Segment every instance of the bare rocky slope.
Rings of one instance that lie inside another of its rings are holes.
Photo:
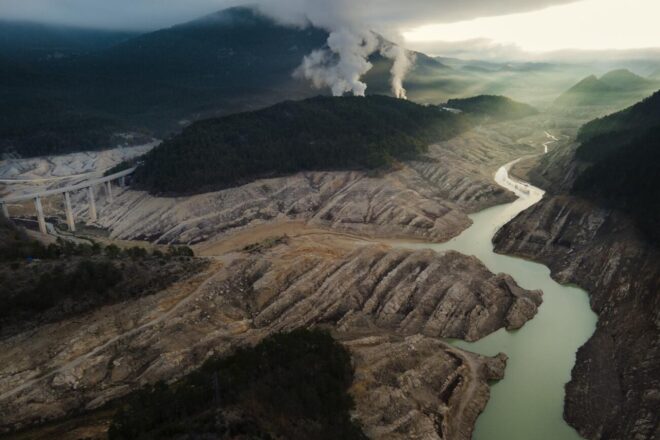
[[[469,439],[476,418],[488,400],[488,380],[502,377],[505,357],[486,358],[445,345],[437,338],[456,337],[475,340],[501,327],[517,328],[534,315],[540,302],[540,292],[523,291],[508,276],[491,274],[477,259],[452,252],[440,255],[430,251],[394,250],[384,246],[341,248],[295,239],[268,249],[225,255],[206,271],[157,294],[111,306],[0,341],[0,408],[3,430],[98,407],[144,383],[178,377],[195,367],[211,354],[227,352],[237,345],[255,342],[272,333],[304,326],[328,326],[353,353],[357,377],[351,391],[357,400],[356,415],[372,438],[409,439],[412,432],[420,439]]]
[[[485,357],[450,347],[437,339],[416,335],[405,337],[363,337],[344,342],[352,353],[355,365],[355,381],[351,391],[357,403],[356,415],[362,424],[366,436],[375,439],[470,439],[474,423],[489,397],[488,382],[503,378],[507,357],[502,354],[492,358]]]
[[[50,156],[35,158],[24,158],[0,160],[0,195],[10,194],[32,193],[37,189],[54,188],[72,185],[103,173],[106,170],[125,160],[129,160],[146,153],[158,144],[158,140],[147,144],[133,147],[126,147],[94,152],[94,151],[75,153],[57,156]]]
[[[305,220],[311,224],[369,236],[416,238],[439,242],[452,238],[471,224],[466,214],[513,199],[513,195],[492,182],[492,174],[498,166],[514,158],[535,151],[530,145],[521,143],[492,129],[482,128],[430,147],[428,155],[422,160],[402,163],[397,170],[376,177],[365,172],[305,172],[286,177],[260,180],[240,187],[188,197],[165,198],[152,196],[142,191],[127,191],[118,195],[112,204],[103,203],[103,193],[99,189],[99,225],[110,230],[112,238],[127,239],[145,239],[162,243],[181,243],[192,244],[225,236],[251,225],[284,220]],[[78,215],[85,217],[85,194],[78,194]]]
[[[578,284],[590,292],[592,309],[600,316],[595,333],[578,352],[571,379],[566,388],[565,419],[587,439],[651,440],[660,437],[660,295],[660,252],[645,242],[628,218],[614,211],[601,208],[588,201],[568,195],[549,196],[523,213],[499,231],[494,240],[497,251],[540,261],[550,267],[554,278],[561,282]]]

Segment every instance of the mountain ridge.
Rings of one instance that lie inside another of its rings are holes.
[[[294,78],[293,73],[307,54],[326,45],[328,32],[310,27],[303,29],[283,26],[249,8],[229,8],[189,22],[141,35],[96,52],[22,66],[10,59],[0,63],[0,110],[7,117],[0,122],[0,153],[14,152],[26,156],[53,154],[83,149],[99,149],[115,147],[118,132],[135,132],[161,138],[177,132],[191,121],[261,108],[289,99],[301,99],[330,92],[316,90],[306,81]],[[366,79],[370,84],[369,93],[390,94],[390,61],[377,53],[372,56],[374,67]],[[449,68],[422,54],[417,54],[417,62],[424,75]],[[30,75],[16,74],[24,69]]]
[[[105,30],[61,25],[57,25],[28,21],[0,19],[0,56],[17,59],[26,62],[40,62],[61,59],[103,49],[135,37],[141,33],[137,32]]]
[[[593,74],[584,78],[560,95],[554,102],[554,106],[567,106],[571,107],[580,106],[606,105],[623,107],[630,105],[648,95],[656,88],[660,87],[660,82],[647,79],[635,74],[628,69],[616,69],[606,73],[599,78]]]

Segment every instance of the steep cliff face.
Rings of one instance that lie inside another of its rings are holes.
[[[550,196],[521,214],[499,231],[494,240],[498,252],[516,255],[541,261],[552,269],[553,275],[560,282],[578,284],[590,292],[592,308],[599,316],[596,332],[578,352],[571,380],[566,387],[565,419],[587,439],[620,439],[651,440],[660,436],[660,252],[645,242],[629,219],[614,211],[603,209],[592,203],[572,196]]]

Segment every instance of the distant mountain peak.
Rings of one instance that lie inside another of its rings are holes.
[[[592,93],[597,92],[610,91],[611,87],[593,74],[586,77],[570,88],[566,93],[585,93],[587,92]]]
[[[599,78],[592,74],[577,83],[556,99],[555,104],[575,106],[590,105],[609,105],[630,104],[651,93],[659,85],[654,81],[646,79],[626,69],[617,69],[608,72]]]
[[[644,86],[648,84],[648,80],[626,69],[616,69],[618,70],[613,70],[607,73],[600,78],[600,81],[613,87],[623,88]]]
[[[608,72],[601,77],[601,80],[609,78],[619,77],[632,78],[642,78],[642,77],[625,68],[621,68],[623,69],[618,69],[612,70]]]
[[[217,24],[227,27],[254,26],[264,24],[275,24],[274,20],[262,14],[254,8],[247,6],[237,6],[220,10],[182,24],[177,25],[174,27],[198,26],[202,25]]]

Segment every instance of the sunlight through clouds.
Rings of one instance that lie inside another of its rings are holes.
[[[660,46],[660,27],[657,23],[660,12],[660,0],[587,0],[566,5],[556,6],[532,12],[476,19],[454,23],[422,26],[403,32],[405,40],[411,43],[439,41],[456,42],[480,39],[486,39],[501,44],[513,44],[526,51],[533,52],[543,52],[567,49],[590,50],[602,50],[611,49],[618,50],[656,47]]]

